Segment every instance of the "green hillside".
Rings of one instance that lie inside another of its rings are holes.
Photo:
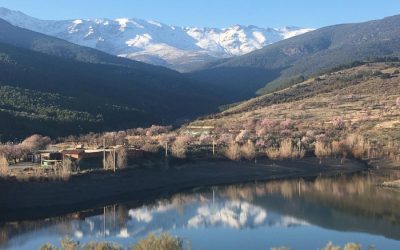
[[[6,44],[0,42],[0,95],[2,100],[0,101],[1,115],[8,118],[1,119],[0,126],[0,134],[3,134],[3,140],[38,133],[54,136],[110,129],[115,130],[138,126],[145,126],[154,123],[173,123],[180,119],[186,119],[215,110],[219,103],[215,96],[210,95],[208,90],[195,81],[189,80],[178,74],[161,71],[153,71],[134,69],[130,67],[102,64],[86,63],[40,53]]]

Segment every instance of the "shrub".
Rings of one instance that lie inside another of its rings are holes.
[[[89,242],[83,246],[83,250],[121,250],[124,249],[120,246],[114,243],[110,242]]]
[[[321,249],[326,250],[341,250],[341,247],[339,246],[332,245],[334,244],[330,241],[331,242],[328,242],[326,246]]]
[[[344,246],[343,250],[361,250],[361,245],[357,243],[348,243]]]
[[[320,163],[322,163],[322,158],[326,157],[331,156],[332,152],[331,148],[325,143],[322,141],[317,141],[315,144],[315,155],[320,159]]]
[[[158,236],[156,236],[153,234],[149,234],[146,238],[141,240],[136,244],[132,247],[132,250],[183,250],[183,243],[181,239],[172,236],[164,233]]]
[[[128,139],[129,146],[130,145],[136,148],[142,148],[144,144],[145,146],[145,141],[143,137],[142,136],[138,136],[137,135],[133,136],[130,136],[126,139]]]
[[[269,118],[264,118],[261,123],[261,127],[262,126],[268,130],[269,131],[273,130],[277,124],[277,122],[273,120],[272,120]]]
[[[111,242],[90,242],[82,246],[77,242],[67,237],[61,240],[61,244],[62,250],[76,250],[80,249],[85,250],[120,250],[124,249],[119,245]],[[41,250],[58,250],[60,249],[56,247],[48,243],[39,248]]]
[[[334,117],[332,121],[332,123],[335,129],[341,130],[345,128],[345,123],[343,119],[343,117]]]
[[[266,153],[268,157],[268,158],[273,159],[278,159],[276,158],[284,159],[304,157],[305,153],[305,151],[299,147],[294,147],[293,144],[292,139],[288,138],[281,142],[279,148],[273,147],[267,149]]]
[[[247,143],[242,146],[240,151],[241,151],[242,156],[248,160],[251,160],[255,158],[256,156],[256,149],[254,143],[250,140],[248,140]]]
[[[66,237],[61,240],[61,246],[63,250],[77,250],[79,248],[79,244],[75,241],[69,238],[70,237]]]
[[[362,158],[365,154],[366,148],[366,144],[367,144],[362,136],[358,134],[349,134],[346,138],[346,143],[353,156],[356,158]]]
[[[150,141],[146,141],[142,147],[141,148],[143,151],[148,152],[155,153],[159,151],[159,145],[151,142]]]
[[[58,248],[53,245],[49,243],[46,243],[46,244],[40,247],[39,250],[59,250]]]
[[[228,146],[225,152],[225,155],[228,159],[233,160],[239,160],[241,157],[241,151],[239,145],[233,140],[228,143]]]
[[[280,146],[279,151],[280,158],[291,158],[292,156],[292,140],[290,139],[285,139],[285,140],[281,142]]]
[[[271,147],[267,149],[266,152],[268,158],[271,159],[278,159],[280,157],[280,153],[279,148],[273,147]]]
[[[280,123],[280,126],[281,130],[290,130],[294,128],[295,123],[289,118],[285,120]]]

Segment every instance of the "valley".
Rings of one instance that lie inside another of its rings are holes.
[[[399,217],[396,209],[400,179],[400,15],[365,19],[315,28],[278,25],[276,29],[260,25],[260,20],[278,24],[292,19],[285,13],[273,22],[274,8],[263,14],[257,25],[223,25],[219,17],[231,20],[256,15],[255,8],[245,15],[248,4],[240,6],[240,14],[222,12],[213,16],[217,29],[195,25],[171,25],[148,19],[135,9],[146,2],[127,3],[140,18],[94,18],[106,13],[93,8],[86,17],[80,12],[66,18],[56,12],[57,20],[0,7],[0,249],[78,250],[82,249],[190,250],[193,242],[194,249],[268,249],[275,250],[304,249],[345,250],[377,249],[398,249],[400,236]],[[190,20],[213,10],[197,7]],[[168,14],[168,5],[163,8],[152,9],[151,13]],[[295,12],[300,21],[310,17]],[[304,27],[311,27],[310,22],[299,22]],[[175,10],[175,16],[186,14]]]

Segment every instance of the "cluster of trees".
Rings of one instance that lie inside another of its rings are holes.
[[[51,143],[51,139],[48,137],[35,134],[35,135],[30,136],[21,142],[19,143],[12,143],[0,144],[0,155],[4,157],[8,161],[12,161],[16,163],[21,159],[26,158],[27,154],[44,148]]]
[[[261,155],[266,155],[271,158],[293,158],[304,157],[305,153],[311,151],[321,158],[333,154],[347,156],[351,147],[344,147],[342,142],[339,138],[344,138],[344,131],[347,125],[342,116],[332,118],[332,122],[324,127],[313,130],[303,130],[302,121],[289,119],[277,120],[267,117],[255,119],[250,119],[244,123],[228,123],[216,127],[211,131],[195,134],[189,129],[174,130],[170,127],[158,126],[153,125],[149,128],[139,128],[116,132],[109,132],[101,134],[90,134],[78,137],[69,137],[64,139],[79,144],[86,144],[90,146],[101,146],[105,140],[106,146],[113,145],[127,145],[150,152],[159,152],[164,149],[167,155],[171,153],[174,157],[185,158],[190,153],[201,150],[211,151],[212,146],[218,154],[221,154],[232,160],[246,159],[251,160]],[[113,163],[115,160],[110,156],[109,162]]]

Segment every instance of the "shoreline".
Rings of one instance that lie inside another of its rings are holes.
[[[285,179],[302,178],[312,179],[321,176],[334,176],[359,172],[371,168],[366,163],[354,160],[347,160],[342,166],[339,159],[324,159],[323,163],[319,165],[319,159],[312,157],[307,157],[302,159],[275,161],[261,158],[256,165],[253,161],[244,161],[236,162],[225,160],[199,160],[195,162],[169,166],[169,168],[146,168],[128,169],[114,172],[97,172],[79,176],[73,176],[67,181],[28,181],[24,182],[14,181],[0,181],[0,190],[5,190],[0,198],[0,221],[11,221],[52,217],[122,202],[132,201],[139,205],[144,202],[180,192],[186,191],[197,188],[221,185],[226,185]]]

